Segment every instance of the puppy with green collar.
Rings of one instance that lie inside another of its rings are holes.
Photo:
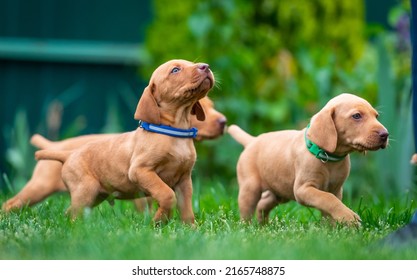
[[[256,210],[259,223],[266,223],[271,210],[279,204],[294,200],[303,205],[319,209],[324,217],[329,217],[332,221],[352,225],[359,225],[361,220],[357,214],[342,203],[343,184],[349,175],[350,169],[350,163],[349,154],[356,151],[361,152],[372,151],[385,148],[388,144],[388,131],[378,120],[378,112],[365,100],[352,94],[345,93],[337,96],[330,100],[318,113],[313,116],[309,125],[301,130],[287,130],[265,133],[255,137],[250,135],[234,124],[228,128],[228,132],[235,140],[245,147],[237,163],[237,177],[239,185],[239,192],[238,201],[241,218],[246,221],[250,221]]]

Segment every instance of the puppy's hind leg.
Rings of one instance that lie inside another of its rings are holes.
[[[61,178],[61,173],[62,163],[55,161],[41,161],[36,164],[32,177],[29,181],[22,189],[20,192],[3,204],[3,210],[7,212],[14,210],[20,209],[25,206],[31,206],[43,200],[52,194],[58,191],[62,191],[66,190],[65,186]]]
[[[268,190],[263,192],[260,200],[257,205],[257,217],[260,224],[267,224],[269,220],[269,215],[272,209],[276,207],[277,205],[288,202],[288,200],[276,196],[275,194]]]
[[[268,190],[263,192],[257,206],[256,210],[258,222],[261,224],[267,224],[269,220],[269,216],[270,212],[275,206],[279,204],[279,200],[278,199],[272,192]]]
[[[253,178],[246,178],[245,180],[239,179],[239,189],[238,202],[241,218],[242,220],[247,221],[251,220],[256,208],[257,204],[261,197],[261,189],[259,186],[259,181]]]
[[[153,203],[153,198],[151,197],[141,197],[143,198],[138,198],[133,200],[133,202],[137,211],[139,212],[152,211]]]
[[[105,196],[100,196],[100,184],[95,178],[88,176],[83,176],[81,182],[71,182],[67,181],[67,186],[69,190],[71,198],[71,206],[67,209],[67,213],[74,219],[81,215],[85,208],[91,208],[103,201],[105,198]]]

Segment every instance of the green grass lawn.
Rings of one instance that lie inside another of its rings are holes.
[[[35,207],[8,214],[0,212],[0,259],[40,259],[44,260],[57,259],[182,259],[289,259],[293,260],[306,259],[417,259],[417,244],[396,248],[381,245],[379,241],[393,231],[407,224],[417,205],[413,200],[406,198],[385,200],[365,197],[346,204],[361,215],[364,224],[358,229],[339,226],[334,227],[320,220],[319,211],[301,206],[294,202],[279,206],[274,212],[269,225],[245,224],[239,221],[238,209],[236,200],[237,194],[236,188],[228,188],[219,183],[201,186],[198,182],[195,186],[194,205],[197,227],[192,228],[179,222],[177,212],[172,221],[161,227],[155,227],[152,223],[150,214],[137,213],[129,201],[117,201],[113,207],[105,202],[92,210],[85,213],[84,217],[72,223],[64,213],[69,204],[69,195],[58,195],[51,197]],[[1,204],[7,198],[3,195],[0,199]]]

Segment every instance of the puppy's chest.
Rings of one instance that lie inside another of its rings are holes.
[[[325,180],[323,188],[324,188],[324,190],[332,193],[337,192],[342,186],[347,178],[349,174],[349,168],[343,167],[345,168],[330,168],[329,172],[327,177],[327,180]]]
[[[160,177],[164,181],[169,185],[175,184],[184,174],[190,172],[194,165],[196,158],[196,153],[194,147],[184,146],[186,145],[177,146],[166,153],[166,154],[161,160],[157,168],[157,172]]]
[[[167,155],[167,165],[174,169],[190,168],[194,165],[196,158],[196,154],[194,150],[188,149],[184,149],[180,150],[176,150],[170,151]]]

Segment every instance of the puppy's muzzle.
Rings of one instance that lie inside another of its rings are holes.
[[[206,75],[206,79],[208,79],[210,83],[209,88],[212,88],[214,83],[214,77],[210,69],[209,64],[203,63],[199,63],[197,66],[198,71],[201,73],[205,73]]]
[[[389,133],[386,129],[378,131],[379,138],[381,143],[381,149],[385,149],[388,144],[389,140]]]
[[[222,117],[218,119],[217,118],[217,122],[219,126],[220,134],[224,134],[226,130],[226,127],[227,121],[226,117]]]

